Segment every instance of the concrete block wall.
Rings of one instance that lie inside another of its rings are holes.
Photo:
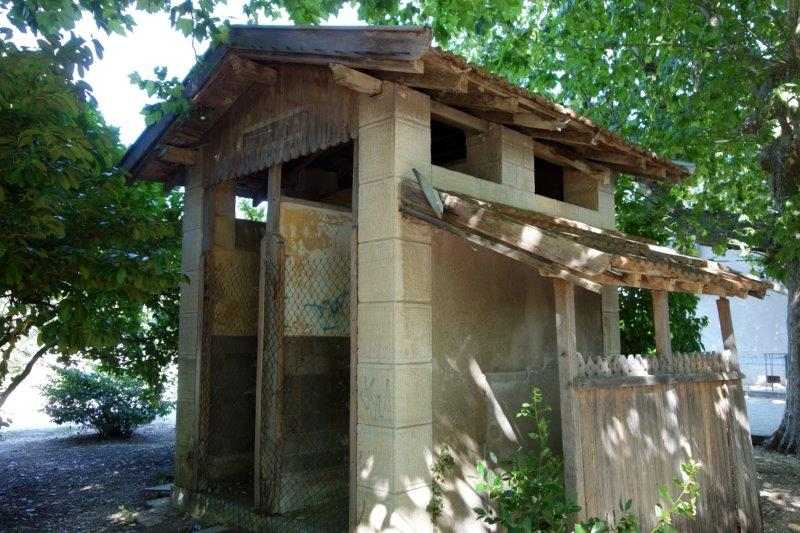
[[[431,371],[431,251],[429,226],[402,217],[399,211],[399,182],[412,177],[412,167],[430,176],[430,103],[427,95],[384,81],[382,93],[374,96],[361,95],[359,102],[358,181],[359,193],[358,218],[358,323],[357,410],[356,507],[353,528],[358,531],[430,531],[432,527],[426,508],[430,499],[430,461],[432,444]]]
[[[534,153],[531,139],[525,135],[495,123],[490,123],[488,130],[483,133],[467,136],[467,157],[465,162],[457,167],[458,170],[485,180],[506,185],[522,194],[533,194],[535,190],[534,179]]]
[[[178,366],[178,396],[176,420],[176,485],[191,490],[202,489],[209,479],[225,478],[238,474],[247,476],[252,468],[255,345],[257,305],[258,256],[255,249],[248,249],[241,237],[237,239],[235,216],[235,194],[232,184],[206,188],[204,178],[211,164],[201,157],[199,163],[187,170],[184,205],[182,256],[182,271],[189,281],[181,285]]]

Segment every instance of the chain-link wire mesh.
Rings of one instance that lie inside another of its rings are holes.
[[[323,253],[283,256],[281,244],[276,242],[272,253],[268,253],[264,270],[266,291],[262,380],[262,443],[260,451],[263,507],[268,513],[296,518],[313,526],[314,530],[345,530],[347,523],[348,496],[349,376],[350,344],[350,260],[347,256]]]

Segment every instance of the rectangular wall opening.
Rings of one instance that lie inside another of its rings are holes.
[[[535,193],[542,196],[593,210],[598,210],[599,194],[597,180],[573,169],[564,167],[537,157],[534,160],[535,184]]]
[[[461,129],[451,125],[435,120],[431,120],[431,161],[433,165],[451,169],[465,163],[467,156],[466,133]]]

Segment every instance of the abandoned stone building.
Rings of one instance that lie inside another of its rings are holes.
[[[668,184],[687,176],[685,167],[634,146],[562,106],[518,88],[456,56],[432,47],[430,31],[424,28],[232,27],[228,42],[209,51],[184,81],[192,109],[149,126],[122,161],[134,178],[184,187],[182,268],[187,280],[181,289],[177,430],[174,501],[194,511],[254,529],[289,531],[484,530],[471,508],[482,504],[474,488],[476,462],[506,455],[528,444],[514,414],[536,385],[553,411],[551,445],[564,459],[566,488],[582,508],[581,516],[604,515],[629,497],[644,526],[652,525],[658,487],[668,483],[689,456],[703,462],[698,519],[681,527],[699,531],[761,530],[747,419],[727,298],[763,297],[767,283],[615,230],[614,179],[620,174]],[[726,351],[719,353],[672,354],[667,293],[716,294]],[[652,290],[656,356],[620,355],[618,295],[621,286]],[[431,464],[444,446],[455,456],[456,469],[443,484],[443,514],[434,525],[426,509],[431,497]],[[266,223],[236,218],[236,198],[267,201]]]

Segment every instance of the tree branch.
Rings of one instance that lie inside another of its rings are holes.
[[[14,376],[6,389],[0,393],[0,409],[2,407],[10,395],[31,372],[37,361],[43,357],[51,347],[49,344],[40,348],[31,358],[20,373]]]

